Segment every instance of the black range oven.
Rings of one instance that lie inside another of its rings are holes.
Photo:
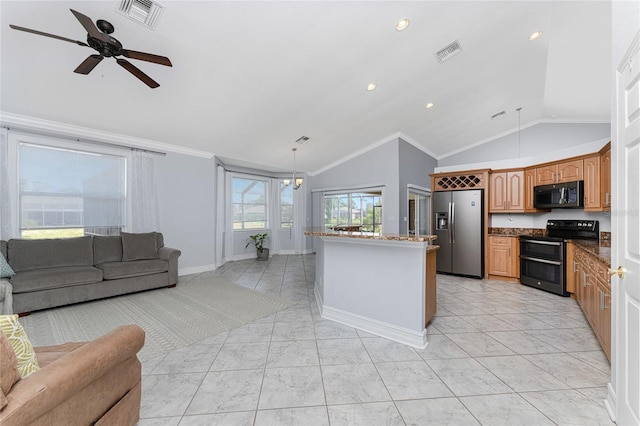
[[[565,239],[599,239],[599,222],[591,220],[548,220],[547,225],[548,237],[526,236],[520,236],[520,283],[563,296],[569,296],[566,290],[566,271],[565,260],[566,256]]]

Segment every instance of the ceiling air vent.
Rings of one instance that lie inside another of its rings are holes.
[[[117,9],[117,12],[155,31],[155,29],[164,10],[164,6],[156,1],[150,0],[121,0],[120,4]]]
[[[492,120],[506,114],[506,111],[502,110],[504,111],[501,111],[492,115],[491,118]]]
[[[454,56],[462,51],[462,48],[458,40],[456,40],[437,52],[435,54],[439,62],[442,63]]]
[[[305,136],[302,136],[297,139],[296,140],[295,142],[299,144],[304,145],[310,141],[311,140],[309,137]]]

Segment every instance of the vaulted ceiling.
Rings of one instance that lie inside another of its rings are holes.
[[[275,170],[291,168],[291,148],[297,145],[297,169],[314,172],[377,143],[399,135],[438,159],[518,127],[518,107],[522,127],[535,122],[609,122],[610,112],[611,70],[611,18],[609,1],[256,1],[160,1],[166,7],[155,30],[148,29],[116,12],[120,1],[0,1],[1,73],[0,112],[37,118],[210,152],[231,161]],[[161,85],[151,90],[109,58],[102,61],[88,76],[72,73],[93,49],[10,29],[9,23],[84,42],[87,33],[68,9],[74,9],[94,19],[104,19],[116,26],[113,35],[128,49],[168,56],[174,67],[130,60]],[[434,53],[457,39],[463,51],[440,64]],[[411,20],[408,29],[397,32],[395,25],[402,17]],[[312,138],[305,146],[294,142],[303,135]],[[544,32],[535,42],[527,39],[534,31]],[[372,81],[378,85],[372,92],[365,89]],[[503,111],[507,112],[493,120],[490,116]]]

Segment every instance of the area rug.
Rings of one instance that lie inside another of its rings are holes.
[[[179,284],[174,288],[164,288],[36,312],[19,319],[34,346],[53,345],[71,341],[86,341],[94,339],[121,325],[136,324],[146,331],[145,344],[138,357],[143,361],[164,355],[173,350],[196,343],[218,334],[241,326],[291,306],[293,302],[278,297],[241,287],[217,278],[207,278]]]

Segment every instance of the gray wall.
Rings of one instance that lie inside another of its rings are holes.
[[[384,186],[383,201],[383,233],[399,233],[399,212],[397,208],[399,204],[399,172],[398,168],[399,160],[399,139],[394,139],[386,143],[334,167],[322,173],[308,177],[309,187],[312,192],[319,190],[348,190],[368,186]],[[309,198],[313,198],[312,213],[314,226],[321,226],[323,219],[318,217],[320,213],[319,200],[317,194]]]
[[[160,214],[160,226],[165,238],[165,245],[182,250],[182,254],[179,260],[179,268],[182,274],[214,268],[215,262],[215,160],[168,152],[164,157],[155,157],[158,198]]]
[[[577,124],[563,123],[542,123],[523,129],[520,133],[520,144],[518,144],[518,133],[513,133],[493,140],[465,151],[438,160],[438,167],[476,163],[525,157],[534,157],[548,151],[556,151],[594,141],[610,138],[611,132],[611,126],[607,123],[581,123]]]
[[[430,189],[430,179],[429,174],[433,173],[437,163],[437,160],[401,139],[399,142],[399,215],[400,220],[399,225],[399,232],[403,234],[408,232],[408,223],[405,219],[406,217],[408,221],[408,199],[407,186],[411,184]]]

